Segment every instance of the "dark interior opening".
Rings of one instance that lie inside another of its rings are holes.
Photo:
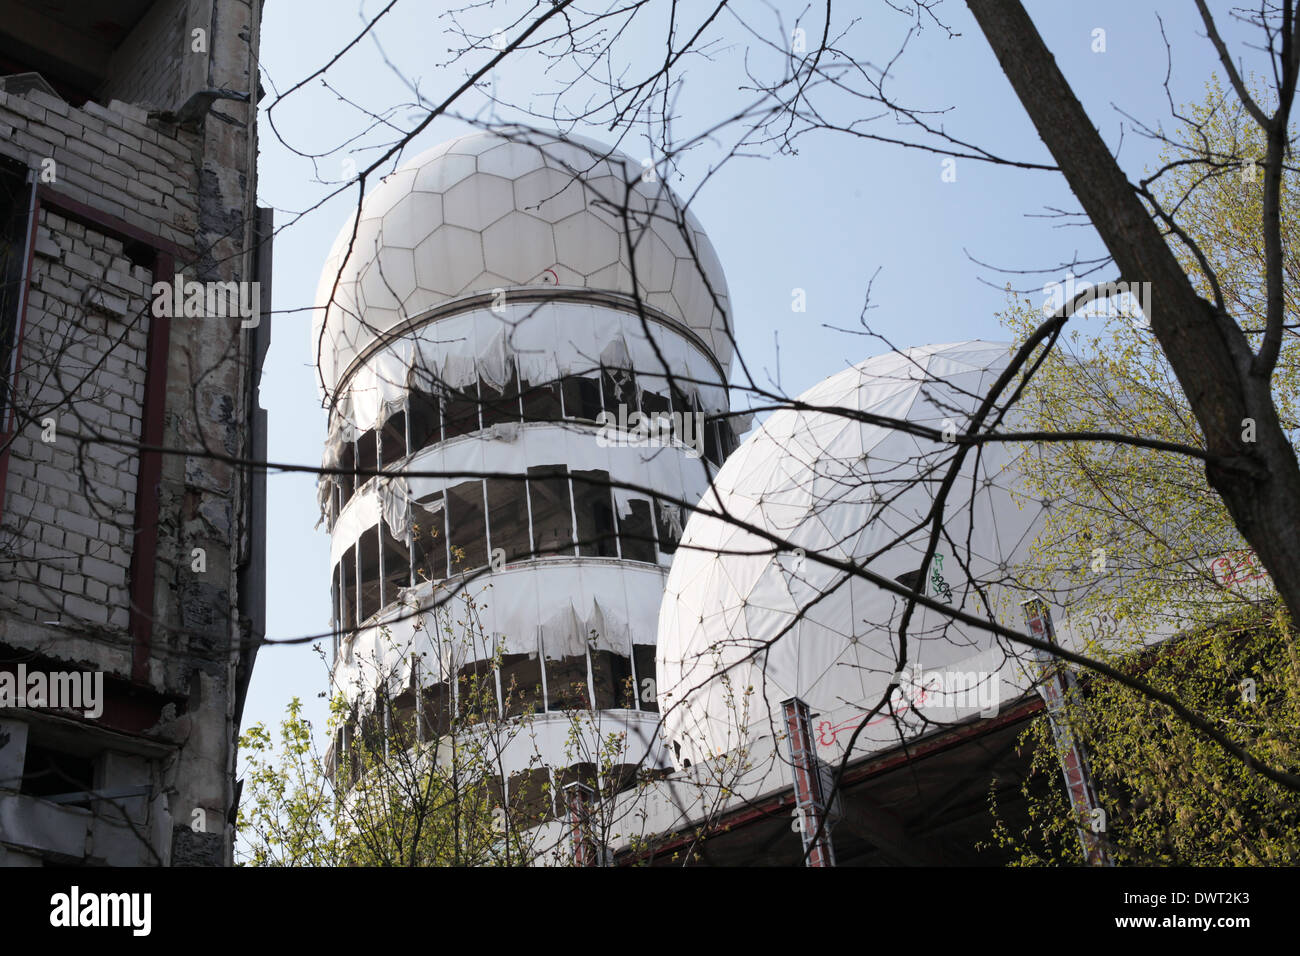
[[[528,489],[530,500],[536,554],[540,557],[555,556],[570,556],[574,554],[571,506],[566,468],[562,465],[541,465],[528,468]]]
[[[458,573],[472,570],[486,565],[488,561],[483,482],[479,480],[464,482],[446,490],[446,505],[451,551],[451,573]]]
[[[381,447],[381,460],[385,466],[391,465],[405,457],[407,453],[406,440],[406,413],[399,411],[388,418],[383,427],[380,435]]]
[[[41,797],[47,797],[84,791],[94,790],[95,766],[95,757],[69,753],[65,751],[28,741],[19,793]]]
[[[654,539],[653,521],[649,502],[643,499],[633,498],[627,502],[628,513],[619,515],[619,539],[623,559],[653,563],[657,560]]]

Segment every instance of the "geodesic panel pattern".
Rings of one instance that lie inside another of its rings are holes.
[[[330,389],[354,356],[388,328],[431,307],[470,294],[521,287],[564,286],[633,293],[633,279],[644,301],[695,330],[726,370],[732,358],[726,282],[716,253],[696,218],[655,177],[645,177],[642,163],[582,137],[560,137],[514,127],[500,131],[473,134],[433,147],[391,175],[364,200],[354,240],[355,213],[340,232],[327,259],[318,288],[311,346]]]
[[[878,584],[817,561],[817,555],[853,562],[886,579],[910,581],[928,597],[957,610],[1019,628],[1023,594],[1016,576],[1050,504],[1018,492],[1026,445],[992,443],[968,454],[944,509],[935,560],[923,568],[936,487],[948,471],[958,446],[850,417],[858,411],[960,432],[1010,359],[1010,346],[975,341],[907,350],[868,360],[826,380],[801,396],[800,401],[827,411],[778,411],[728,459],[686,527],[670,572],[659,622],[657,662],[668,736],[693,763],[730,750],[745,739],[778,731],[782,700],[801,696],[821,719],[814,722],[819,749],[842,746],[869,709],[880,703],[900,661],[903,598]],[[1018,682],[1023,673],[989,633],[918,605],[907,627],[907,665],[928,672],[956,668],[987,673],[992,693],[1002,693],[1002,681]],[[899,728],[887,711],[858,738],[857,746],[870,748],[898,742]],[[786,543],[781,547],[735,523],[754,526]],[[921,726],[905,702],[901,719],[912,731]]]

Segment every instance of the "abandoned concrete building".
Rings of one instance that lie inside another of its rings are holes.
[[[260,368],[269,340],[271,214],[256,205],[259,0],[70,0],[56,5],[6,0],[0,10],[0,504],[0,865],[225,865],[233,858],[235,739],[257,643],[264,631],[264,476],[244,463],[265,458],[265,415],[258,402]]]

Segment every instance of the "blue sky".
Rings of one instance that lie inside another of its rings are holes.
[[[978,262],[1018,270],[1048,268],[1101,251],[1094,232],[1042,216],[1048,209],[1078,209],[1061,176],[958,159],[949,183],[938,155],[820,132],[800,139],[798,155],[732,159],[703,186],[692,204],[727,272],[739,351],[763,385],[770,374],[791,395],[886,348],[880,341],[842,330],[858,326],[868,284],[876,274],[867,318],[874,330],[899,347],[974,338],[1006,339],[997,317],[1006,304],[1004,283],[1039,288],[1046,279],[1008,276]],[[448,48],[464,43],[447,31],[446,3],[408,0],[387,16],[376,33],[383,52],[368,37],[329,70],[329,89],[315,79],[272,113],[282,144],[262,114],[258,201],[276,210],[273,339],[262,378],[262,403],[269,413],[271,461],[318,465],[326,429],[309,342],[310,308],[327,250],[355,203],[355,187],[294,221],[337,187],[316,181],[342,179],[345,139],[373,145],[392,136],[372,130],[361,110],[381,112],[414,96],[383,56],[435,103],[452,92],[489,51],[447,67]],[[1160,14],[1173,52],[1171,87],[1175,104],[1199,100],[1216,62],[1191,4],[1181,0],[1151,4],[1104,0],[1077,5],[1048,0],[1026,6],[1080,100],[1112,149],[1123,139],[1120,161],[1132,179],[1155,164],[1154,146],[1133,132],[1120,110],[1150,125],[1174,128],[1163,87],[1167,58],[1155,15]],[[893,69],[893,91],[911,106],[951,110],[936,119],[951,134],[1011,159],[1051,162],[964,4],[948,1],[940,10],[957,38],[927,27]],[[326,631],[329,625],[329,541],[318,519],[313,476],[274,473],[268,477],[268,635],[275,641]],[[265,106],[334,56],[361,27],[357,0],[319,0],[313,4],[269,3],[265,7],[261,52]],[[674,132],[684,140],[718,123],[749,96],[738,91],[747,48],[753,63],[771,63],[753,35],[725,15],[717,20],[712,61],[692,60],[676,104]],[[290,698],[298,695],[318,728],[324,724],[326,672],[309,644],[263,647],[255,668],[243,722],[277,724]],[[909,23],[877,0],[847,4],[837,18],[862,17],[840,47],[860,60],[882,65],[894,51]],[[548,84],[535,59],[501,67],[493,79],[502,100],[537,103]],[[695,191],[721,150],[710,143],[682,158],[678,194]],[[435,121],[407,148],[404,159],[472,128],[461,119]],[[752,30],[769,38],[783,35],[771,6],[749,3]],[[625,49],[662,57],[663,41],[648,28],[623,37]],[[476,16],[485,34],[507,23],[489,7]],[[804,3],[775,3],[788,32]],[[845,122],[858,117],[857,105],[839,99],[834,115]],[[481,98],[466,99],[459,112],[491,117]],[[1230,40],[1238,35],[1223,3],[1212,3]],[[885,119],[869,129],[892,137],[908,132]],[[792,290],[805,289],[807,312],[791,312]],[[1092,52],[1097,28],[1105,30],[1106,52]],[[588,128],[583,133],[610,142],[608,130]],[[360,10],[371,16],[384,5],[370,0]],[[377,154],[362,152],[354,158],[362,168]],[[628,139],[622,149],[637,156],[638,140]],[[403,109],[393,121],[413,125]],[[298,153],[322,154],[315,164]]]

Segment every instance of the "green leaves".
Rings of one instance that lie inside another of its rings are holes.
[[[1023,578],[1030,587],[1067,594],[1070,627],[1089,652],[1171,694],[1273,767],[1300,769],[1300,674],[1296,634],[1272,587],[1195,458],[1110,443],[1055,442],[1042,445],[1024,494],[1053,502]],[[1088,684],[1086,708],[1075,708],[1076,731],[1089,749],[1118,862],[1132,863],[1269,864],[1300,861],[1300,806],[1297,795],[1267,781],[1142,695],[1095,676]],[[1188,126],[1181,139],[1201,148],[1173,150],[1160,158],[1171,165],[1150,186],[1163,207],[1179,209],[1179,220],[1214,271],[1228,309],[1257,348],[1265,317],[1261,184],[1238,173],[1244,161],[1264,155],[1263,139],[1234,96],[1226,96],[1216,82],[1209,85],[1206,101],[1180,109]],[[1148,332],[1112,315],[1076,316],[1064,354],[1050,356],[1025,393],[1026,430],[1116,432],[1204,447],[1192,413],[1157,342]],[[1029,797],[1037,830],[1013,835],[1000,823],[994,841],[1020,849],[1022,862],[1078,861],[1078,847],[1046,726],[1036,726],[1024,740],[1035,748],[1034,769],[1050,786],[1051,795]],[[1300,408],[1300,338],[1286,336],[1270,386],[1284,426],[1294,430]],[[1291,270],[1300,237],[1300,174],[1286,170],[1281,205],[1285,258]],[[1171,238],[1171,248],[1203,296],[1211,293],[1191,246]],[[1015,303],[1003,320],[1022,332],[1040,321],[1030,302]],[[1295,283],[1286,284],[1287,323],[1295,323],[1300,310]],[[1098,577],[1089,558],[1102,548],[1107,574]],[[1145,646],[1159,633],[1181,635],[1154,650]],[[1253,423],[1243,422],[1243,440],[1254,437]]]

